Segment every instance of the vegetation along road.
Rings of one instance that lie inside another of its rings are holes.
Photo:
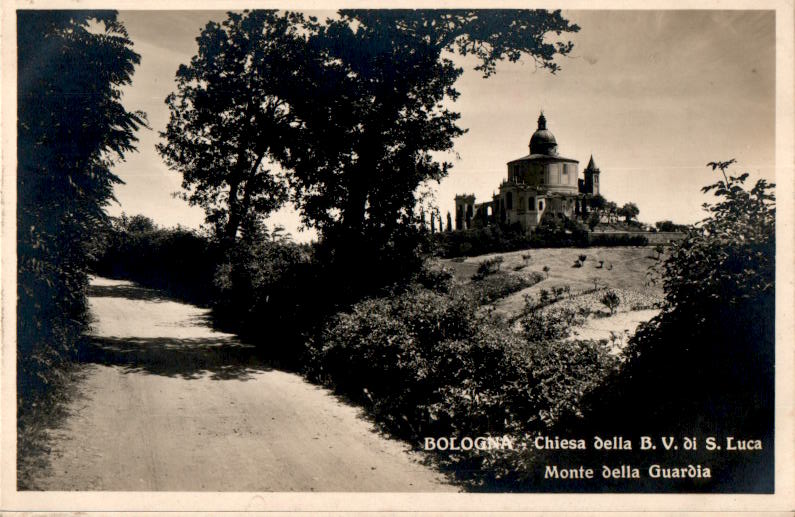
[[[87,367],[63,425],[49,435],[52,449],[49,465],[36,475],[35,487],[46,490],[293,491],[455,491],[440,475],[420,464],[406,444],[381,437],[353,408],[296,375],[267,367],[253,356],[252,348],[238,342],[233,335],[220,333],[208,327],[206,310],[161,298],[157,292],[126,282],[97,278],[92,281],[89,300],[93,318],[94,345],[82,358]]]

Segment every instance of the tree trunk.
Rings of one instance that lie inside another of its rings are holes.
[[[227,223],[224,229],[223,240],[227,247],[231,247],[235,241],[238,228],[240,224],[240,217],[237,196],[239,186],[239,182],[230,183],[229,198],[229,215]]]

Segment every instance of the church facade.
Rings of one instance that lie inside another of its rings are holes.
[[[455,213],[456,229],[461,230],[491,224],[519,224],[528,234],[538,225],[543,216],[577,218],[588,213],[589,200],[600,193],[600,172],[592,155],[581,179],[578,160],[561,156],[554,136],[547,128],[547,122],[543,112],[539,116],[537,130],[532,134],[529,144],[529,155],[507,162],[507,175],[490,201],[477,203],[473,194],[460,194],[455,197]]]

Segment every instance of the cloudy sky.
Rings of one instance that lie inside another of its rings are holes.
[[[775,18],[770,11],[564,11],[564,16],[581,26],[581,32],[569,36],[576,46],[570,56],[557,59],[562,68],[555,76],[535,68],[532,62],[499,65],[497,75],[485,80],[472,69],[472,61],[458,60],[466,70],[457,86],[462,95],[453,106],[463,115],[459,123],[470,131],[456,141],[455,152],[447,157],[455,166],[441,185],[434,185],[437,206],[444,212],[452,209],[455,193],[473,193],[481,200],[488,199],[506,174],[506,162],[524,155],[540,109],[544,111],[562,155],[580,160],[583,169],[591,153],[601,169],[602,192],[610,201],[638,203],[641,221],[652,222],[668,218],[685,224],[702,218],[700,188],[717,178],[705,165],[710,161],[736,158],[742,170],[774,181],[775,128]],[[163,99],[174,89],[174,74],[179,64],[187,63],[197,50],[195,38],[208,20],[223,20],[223,12],[121,12],[120,16],[142,58],[131,85],[124,91],[127,108],[147,111],[152,131],[141,130],[138,151],[115,169],[127,184],[117,187],[118,205],[111,206],[110,213],[146,214],[160,224],[198,227],[203,221],[203,212],[170,195],[180,189],[180,174],[168,170],[153,147],[169,116]],[[271,223],[285,225],[299,241],[312,238],[313,232],[298,232],[298,216],[289,207],[272,216]]]

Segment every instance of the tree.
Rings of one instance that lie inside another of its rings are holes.
[[[86,290],[88,282],[89,247],[96,229],[109,223],[103,209],[113,198],[113,187],[122,181],[111,172],[112,165],[134,149],[135,131],[145,123],[145,114],[128,112],[121,103],[121,87],[129,83],[139,56],[134,51],[125,29],[113,11],[38,11],[22,10],[17,12],[18,56],[18,110],[17,187],[18,291],[17,324],[18,354],[18,388],[20,411],[24,411],[36,392],[53,383],[52,371],[66,364],[73,354],[76,341],[87,324]]]
[[[141,214],[136,214],[129,218],[123,213],[120,221],[123,227],[126,232],[149,232],[154,231],[157,227],[153,220],[150,218]]]
[[[682,232],[687,231],[688,227],[687,225],[676,224],[669,220],[665,220],[663,221],[659,221],[655,223],[656,229],[661,232]]]
[[[620,210],[619,214],[624,217],[626,222],[629,223],[631,220],[636,218],[639,213],[639,210],[636,204],[631,202],[623,205]]]
[[[292,242],[292,237],[291,233],[286,231],[286,228],[282,225],[276,225],[271,232],[270,237],[273,242],[278,242],[287,243]]]
[[[595,396],[597,410],[594,414],[604,422],[613,422],[621,429],[672,430],[676,427],[692,430],[694,425],[714,429],[729,429],[741,420],[745,432],[771,437],[773,428],[775,322],[775,230],[776,216],[774,186],[761,178],[749,190],[743,185],[749,175],[731,176],[726,172],[733,160],[708,164],[721,172],[723,179],[701,190],[714,193],[718,201],[704,206],[709,216],[693,227],[682,240],[672,243],[659,267],[663,278],[664,302],[659,315],[638,329],[624,352],[626,361],[620,375]],[[629,421],[621,415],[632,415]]]
[[[612,290],[607,290],[600,300],[602,304],[606,306],[609,310],[611,315],[614,314],[615,310],[620,304],[620,299],[618,295]]]
[[[615,222],[618,214],[619,213],[619,209],[616,203],[611,201],[607,201],[604,205],[604,210],[608,213],[608,222]]]
[[[606,207],[608,202],[601,194],[597,194],[590,198],[589,206],[594,210],[601,214]]]
[[[207,222],[216,229],[218,236],[229,245],[234,242],[242,225],[250,218],[261,220],[284,203],[287,196],[284,181],[272,171],[273,162],[284,149],[285,130],[294,120],[285,100],[278,95],[279,82],[285,73],[289,73],[298,53],[302,52],[303,39],[298,35],[300,19],[270,11],[256,11],[244,14],[230,13],[223,23],[209,22],[197,38],[199,49],[189,64],[180,66],[177,72],[177,91],[165,99],[171,115],[167,128],[161,135],[166,141],[156,147],[169,167],[182,173],[183,198],[204,210]]]
[[[588,219],[588,223],[587,223],[590,230],[592,231],[599,225],[600,221],[600,216],[598,211],[593,211],[590,215]]]

